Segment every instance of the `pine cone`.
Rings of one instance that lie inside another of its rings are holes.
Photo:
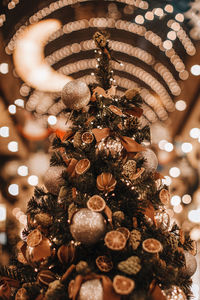
[[[128,160],[124,166],[123,165],[123,170],[122,174],[126,177],[131,180],[133,179],[132,177],[136,172],[136,164],[135,160]]]
[[[113,214],[112,219],[113,217],[113,221],[117,226],[121,226],[122,221],[125,219],[125,216],[123,212],[121,211],[115,211]]]
[[[141,235],[140,231],[139,231],[135,229],[131,231],[129,240],[130,242],[130,244],[133,250],[136,250],[138,247],[140,243],[141,239]]]
[[[75,133],[73,140],[73,144],[75,148],[79,148],[80,147],[82,143],[82,138],[81,140],[82,133],[79,131]]]
[[[61,298],[65,291],[65,286],[58,280],[56,280],[50,283],[47,291],[45,295],[45,298],[46,300],[50,300],[61,299]]]
[[[85,261],[81,261],[76,265],[76,269],[77,273],[84,274],[86,274],[90,272],[90,269],[87,262]]]
[[[35,220],[37,223],[37,224],[42,226],[43,227],[47,227],[51,225],[52,223],[52,218],[49,214],[45,213],[40,213],[35,216]]]
[[[125,261],[121,261],[118,265],[118,269],[123,272],[130,275],[135,274],[136,274],[140,271],[141,267],[140,262],[140,258],[136,256],[132,256],[130,257],[126,260]]]

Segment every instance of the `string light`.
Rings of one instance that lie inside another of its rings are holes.
[[[16,99],[14,102],[16,106],[24,108],[24,100],[20,99]]]
[[[4,126],[0,128],[0,136],[3,137],[9,137],[9,127],[5,126]]]
[[[19,193],[19,188],[18,184],[11,184],[10,186],[9,184],[8,190],[9,194],[13,196],[17,196]]]
[[[51,125],[55,125],[57,122],[57,118],[55,116],[51,115],[50,115],[47,120],[49,121],[47,122]]]
[[[192,128],[189,133],[190,137],[195,138],[193,139],[198,139],[200,136],[200,128]]]
[[[0,66],[0,73],[5,74],[7,74],[9,72],[9,68],[7,63],[1,63]]]
[[[178,206],[181,202],[181,197],[177,195],[173,195],[175,196],[172,196],[170,202],[172,206]]]
[[[17,170],[18,175],[23,176],[27,176],[28,174],[28,167],[24,165],[20,166],[19,166]]]
[[[183,100],[178,100],[175,104],[175,108],[179,111],[184,111],[186,109],[187,105],[185,101]]]
[[[170,176],[174,177],[175,178],[179,176],[180,176],[181,173],[179,168],[177,167],[173,167],[171,168],[170,168],[169,172]]]
[[[199,76],[200,74],[200,65],[195,64],[195,65],[192,66],[190,70],[192,75],[197,76]]]
[[[190,143],[184,142],[186,143],[182,143],[181,148],[181,149],[184,153],[188,153],[192,151],[193,147],[191,143]]]
[[[10,114],[16,114],[16,106],[13,104],[8,106],[8,110]]]
[[[38,181],[38,176],[34,175],[32,175],[28,177],[28,183],[33,186],[36,186],[37,185],[39,180]]]
[[[17,152],[18,150],[18,142],[14,141],[12,141],[8,143],[8,150],[12,152]]]
[[[185,204],[190,204],[192,200],[191,196],[188,194],[186,194],[182,196],[182,202]]]

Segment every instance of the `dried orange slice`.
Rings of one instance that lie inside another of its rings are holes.
[[[25,288],[20,288],[17,292],[15,296],[15,300],[28,300],[29,299],[27,291]]]
[[[108,232],[105,236],[104,240],[106,245],[109,249],[117,251],[121,250],[125,248],[126,242],[127,241],[125,237],[121,232],[113,230],[113,231]]]
[[[170,200],[170,194],[168,190],[166,189],[162,189],[159,193],[159,197],[161,202],[165,205],[169,204]]]
[[[42,240],[42,233],[37,229],[35,229],[28,235],[27,240],[27,245],[31,247],[34,247],[40,244]]]
[[[143,241],[142,246],[145,251],[151,253],[157,253],[161,251],[162,251],[163,248],[161,243],[159,243],[161,242],[153,238],[148,238],[150,239],[145,239],[147,240]]]
[[[114,177],[111,173],[101,173],[97,178],[96,183],[97,181],[97,188],[101,191],[109,192],[114,190],[117,182]]]
[[[18,261],[23,264],[27,264],[28,263],[24,256],[22,252],[20,251],[17,256]]]
[[[84,143],[89,144],[93,142],[94,138],[93,134],[89,132],[84,132],[81,137],[81,138]]]
[[[116,230],[120,232],[125,236],[126,240],[128,239],[130,235],[130,231],[125,227],[120,227],[116,229]]]
[[[78,162],[75,167],[75,172],[79,175],[81,175],[85,173],[90,167],[90,161],[87,159],[82,159],[79,161]]]
[[[113,280],[113,287],[115,291],[115,292],[121,295],[126,295],[130,294],[133,290],[135,286],[135,282],[131,279],[124,276],[118,275],[116,275]]]
[[[90,198],[89,199],[87,202],[87,207],[91,210],[96,212],[100,212],[103,211],[106,205],[106,204],[103,198],[98,195],[95,195]]]
[[[119,116],[123,116],[123,114],[122,110],[118,108],[118,107],[114,105],[110,105],[109,108],[113,113]]]
[[[111,260],[108,256],[99,256],[98,258],[97,256],[96,263],[96,264],[100,271],[104,272],[108,272],[113,268],[113,264]]]

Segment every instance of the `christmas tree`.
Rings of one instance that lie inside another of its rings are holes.
[[[127,90],[123,96],[117,96],[111,68],[112,54],[106,34],[97,31],[93,37],[96,44],[97,65],[96,76],[99,81],[88,86],[84,81],[72,80],[63,87],[61,98],[66,107],[66,122],[71,125],[65,133],[57,133],[53,139],[50,166],[44,178],[44,188],[36,187],[33,197],[29,200],[27,210],[27,226],[24,230],[22,240],[16,245],[16,257],[12,259],[10,266],[0,268],[1,283],[0,290],[0,299],[54,300],[59,299],[87,300],[152,299],[156,300],[173,299],[190,299],[191,276],[196,270],[195,245],[176,224],[171,224],[165,208],[171,198],[167,188],[163,183],[162,175],[157,172],[158,161],[153,151],[145,146],[150,140],[150,126],[141,126],[139,118],[142,114],[140,90]]]

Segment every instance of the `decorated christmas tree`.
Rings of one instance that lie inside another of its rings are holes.
[[[196,271],[195,244],[182,231],[176,224],[171,224],[165,208],[171,198],[167,188],[163,183],[162,175],[157,172],[158,161],[153,151],[145,146],[150,140],[150,126],[142,126],[139,121],[142,114],[140,90],[127,90],[123,96],[117,96],[111,68],[112,52],[105,34],[98,32],[93,37],[98,49],[96,50],[97,60],[96,76],[99,81],[88,86],[84,81],[72,80],[63,87],[61,98],[66,107],[66,123],[70,125],[65,133],[55,135],[51,146],[52,152],[49,169],[45,175],[43,188],[36,187],[33,197],[29,200],[27,208],[27,226],[24,230],[22,240],[16,245],[16,257],[12,259],[9,267],[0,267],[0,299],[55,300],[112,300],[127,299],[134,300],[152,299],[156,300],[177,299],[181,300],[190,298],[191,275]]]

